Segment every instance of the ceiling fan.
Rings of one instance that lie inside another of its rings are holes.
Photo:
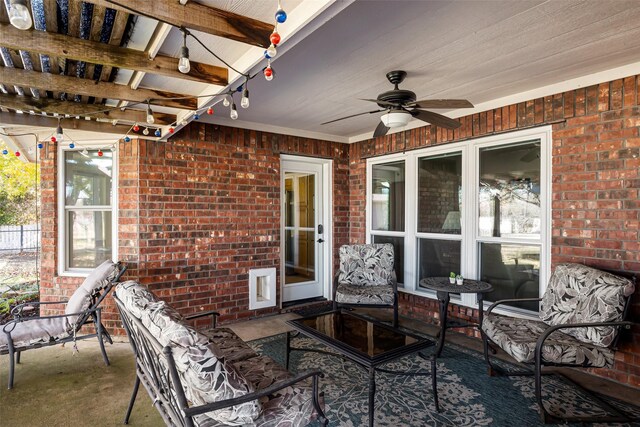
[[[469,101],[462,99],[437,99],[416,101],[416,95],[413,91],[399,89],[398,85],[406,78],[407,72],[400,70],[396,70],[386,73],[387,79],[395,86],[393,90],[379,94],[376,99],[363,99],[364,101],[375,102],[381,109],[356,114],[321,123],[323,125],[358,116],[386,111],[381,117],[381,121],[374,131],[373,138],[386,135],[390,128],[403,127],[409,122],[411,118],[416,118],[434,125],[450,129],[456,129],[462,124],[458,121],[434,112],[425,110],[427,108],[433,109],[446,108],[474,108]]]

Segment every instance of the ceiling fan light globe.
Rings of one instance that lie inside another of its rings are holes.
[[[394,128],[406,126],[412,117],[411,114],[405,111],[393,111],[381,116],[381,120],[384,125],[389,128]]]

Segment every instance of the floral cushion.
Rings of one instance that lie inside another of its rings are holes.
[[[535,350],[538,339],[549,326],[543,322],[535,320],[515,318],[490,314],[484,317],[482,328],[487,337],[518,361],[524,363],[534,363]],[[580,341],[575,338],[560,331],[556,331],[547,338],[542,349],[542,358],[545,363],[572,364],[588,367],[608,367],[613,366],[614,354],[611,349]]]
[[[338,283],[360,286],[374,286],[387,285],[395,281],[394,262],[394,252],[392,244],[365,244],[363,245],[345,245],[341,247],[339,251],[340,263],[340,270],[338,278]]]
[[[275,392],[274,394],[264,397],[260,401],[262,408],[261,416],[252,423],[246,425],[253,427],[297,427],[306,426],[310,421],[314,413],[311,380],[305,381]],[[290,378],[291,374],[269,357],[255,355],[253,357],[239,361],[233,365],[256,389],[263,389],[277,382]],[[227,425],[198,415],[195,419],[195,424],[201,427],[210,427]]]
[[[238,337],[231,329],[225,328],[215,328],[200,331],[213,343],[220,349],[227,363],[235,363],[256,356],[256,352],[247,344]]]
[[[365,304],[386,305],[390,305],[394,303],[394,290],[391,285],[371,286],[362,286],[339,283],[337,287],[335,302],[346,304]]]
[[[128,311],[137,316],[162,346],[170,346],[184,389],[185,395],[192,405],[199,405],[241,396],[254,391],[253,387],[231,364],[227,363],[221,350],[205,336],[184,323],[182,316],[164,302],[159,300],[143,286],[135,282],[129,281],[117,286],[115,293]],[[231,407],[206,413],[204,416],[227,425],[251,425],[260,413],[260,406],[256,400]]]
[[[621,321],[623,317],[627,297],[633,293],[635,289],[633,282],[625,278],[579,264],[559,264],[550,280],[542,300],[540,315],[541,320],[550,325],[577,323]],[[615,327],[593,327],[585,328],[566,329],[562,331],[583,342],[605,347],[611,345],[619,329]]]

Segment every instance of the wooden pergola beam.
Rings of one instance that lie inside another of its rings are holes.
[[[38,115],[24,114],[9,112],[0,112],[0,124],[4,126],[9,125],[28,126],[44,128],[48,128],[55,130],[58,125],[58,119],[56,118]],[[112,134],[118,134],[123,135],[129,131],[130,126],[126,125],[113,125],[109,123],[93,121],[66,118],[61,122],[65,130],[79,130],[103,133]]]
[[[30,111],[53,114],[87,117],[94,119],[122,120],[130,122],[146,123],[146,110],[138,110],[126,109],[124,112],[117,108],[116,109],[104,112],[105,109],[110,108],[103,105],[84,104],[56,99],[40,98],[36,99],[31,97],[5,94],[0,94],[0,106],[13,110]],[[175,122],[176,116],[163,113],[154,113],[155,125],[167,125]]]
[[[156,19],[176,27],[183,27],[191,29],[260,47],[268,47],[270,43],[269,37],[275,26],[258,20],[223,10],[192,2],[182,5],[176,0],[85,0],[90,3]]]
[[[0,23],[0,45],[13,49],[34,52],[96,64],[100,64],[181,79],[185,79],[224,86],[228,85],[228,69],[220,67],[191,61],[191,70],[187,75],[178,71],[178,59],[162,55],[158,55],[151,60],[145,52],[67,36],[55,33],[33,30],[20,30],[9,24]]]
[[[197,110],[197,98],[193,97],[182,99],[165,99],[184,97],[185,95],[162,91],[142,88],[135,90],[125,85],[107,82],[100,82],[57,74],[43,73],[14,68],[0,67],[0,82],[5,84],[36,88],[56,92],[63,92],[95,97],[123,100],[131,102],[143,102],[152,98],[151,104],[182,109]]]

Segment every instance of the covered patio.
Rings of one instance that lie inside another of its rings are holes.
[[[289,319],[330,311],[337,302],[387,326],[434,340],[444,319],[468,322],[496,315],[518,325],[535,320],[554,326],[553,312],[588,291],[571,291],[549,304],[560,279],[553,275],[572,263],[632,280],[640,274],[640,4],[636,1],[345,1],[323,0],[242,1],[6,0],[0,11],[0,136],[8,147],[2,154],[40,165],[40,302],[68,300],[93,270],[106,260],[119,261],[128,267],[120,282],[133,281],[184,318],[216,310],[218,325],[229,327],[255,351],[280,363]],[[71,409],[73,399],[55,404],[55,399],[68,395],[99,403],[89,417],[98,426],[122,421],[137,370],[113,291],[102,303],[100,322],[116,343],[106,348],[113,366],[103,366],[96,340],[81,342],[79,356],[60,346],[24,352],[17,368],[15,389],[0,391],[0,415],[19,425],[63,424],[64,416],[31,412],[28,397],[37,394],[62,413],[76,414],[80,426],[90,415]],[[443,357],[436,359],[442,412],[430,395],[402,397],[391,403],[376,395],[376,426],[401,422],[418,425],[510,425],[487,400],[501,381],[487,375],[482,340],[490,329],[468,328],[446,334]],[[631,322],[615,324],[616,337],[601,343],[602,329],[574,339],[598,343],[574,364],[592,369],[558,368],[590,389],[626,403],[640,402],[640,307],[637,282],[629,295],[620,295],[619,317],[599,316],[610,309],[575,309],[604,321]],[[393,279],[393,291],[380,298],[388,308],[358,307],[360,295],[344,295],[345,245],[382,245],[390,251],[390,263],[376,261]],[[326,395],[330,426],[371,422],[361,406],[337,410],[331,389]],[[163,422],[142,388],[130,420],[132,425],[157,425]],[[537,423],[533,383],[516,382],[519,410],[530,412]],[[450,276],[477,290],[444,292],[435,282]],[[65,307],[42,305],[40,316],[63,314]],[[606,363],[591,364],[600,347],[606,348]],[[423,407],[393,411],[414,397]],[[7,356],[3,355],[0,382],[7,379]],[[207,328],[209,319],[197,319],[195,329]],[[365,414],[348,420],[335,413]],[[312,360],[296,355],[300,367]],[[416,412],[415,421],[397,414]],[[429,370],[427,358],[415,366]],[[489,312],[493,302],[508,300]],[[510,360],[500,348],[497,357]],[[470,401],[456,401],[456,392]]]

